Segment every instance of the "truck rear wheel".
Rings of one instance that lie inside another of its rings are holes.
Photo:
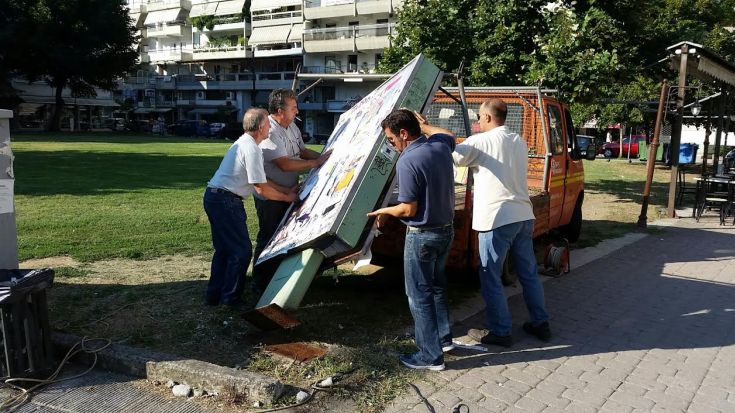
[[[570,222],[566,225],[560,227],[560,231],[563,237],[567,239],[570,242],[575,242],[579,239],[581,232],[583,218],[582,215],[582,207],[584,195],[585,193],[581,192],[577,200]]]

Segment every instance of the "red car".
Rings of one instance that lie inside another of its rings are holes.
[[[647,142],[647,137],[644,135],[634,135],[631,137],[626,137],[623,139],[622,150],[622,157],[628,157],[628,151],[630,146],[630,158],[638,158],[639,146],[639,142]],[[618,157],[621,146],[619,142],[606,142],[599,148],[599,153],[604,155],[607,158]],[[630,144],[631,140],[633,144]]]

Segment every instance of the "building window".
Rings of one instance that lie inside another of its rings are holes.
[[[325,56],[325,73],[341,73],[341,62],[336,56],[330,55],[332,56]]]
[[[389,34],[389,29],[388,25],[389,23],[389,19],[377,19],[376,23],[378,26],[376,29],[376,36],[388,36]]]
[[[356,72],[357,70],[357,55],[349,55],[348,58],[348,66],[347,71],[350,72]]]

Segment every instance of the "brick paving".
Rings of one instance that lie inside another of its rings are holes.
[[[696,223],[691,220],[679,220],[672,226],[572,271],[569,275],[544,283],[554,337],[550,343],[542,343],[519,329],[528,316],[520,294],[509,298],[514,320],[516,342],[510,350],[492,346],[487,354],[457,349],[447,357],[447,371],[426,374],[427,382],[417,384],[436,412],[451,412],[451,408],[462,401],[473,412],[517,411],[522,412],[684,412],[735,412],[735,227],[719,227],[714,219]],[[411,389],[386,410],[390,412],[428,412],[427,407]],[[485,325],[481,312],[455,326],[455,335],[464,341],[467,328]]]

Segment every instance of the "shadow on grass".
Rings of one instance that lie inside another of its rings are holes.
[[[55,328],[79,335],[110,337],[114,341],[231,366],[244,363],[252,347],[259,344],[261,337],[256,330],[252,330],[242,317],[243,310],[203,306],[203,297],[207,279],[138,285],[104,284],[89,284],[81,282],[89,273],[61,267],[54,287],[49,292],[52,324]],[[332,277],[333,269],[315,279],[301,306],[293,315],[303,323],[298,328],[267,334],[285,341],[315,341],[335,345],[357,347],[378,343],[385,338],[402,336],[404,331],[411,331],[412,322],[404,290],[402,273],[386,269],[370,275],[341,275],[336,284]],[[455,277],[449,276],[450,305],[455,304],[479,289],[477,280],[467,276]],[[252,303],[256,297],[248,297]]]
[[[21,176],[16,185],[16,194],[33,196],[50,195],[97,195],[147,189],[185,189],[204,188],[221,161],[221,156],[173,156],[161,153],[106,153],[69,150],[52,152],[36,151],[23,151],[16,154],[16,173]],[[48,183],[51,176],[57,184]]]
[[[604,179],[592,182],[585,182],[585,191],[592,191],[614,195],[619,199],[613,202],[634,202],[640,204],[642,201],[642,195],[645,184],[645,180],[621,180]],[[669,184],[662,182],[652,182],[651,189],[651,204],[658,202],[664,202],[668,193]]]

